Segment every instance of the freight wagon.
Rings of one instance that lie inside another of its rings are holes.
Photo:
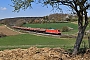
[[[50,29],[38,28],[34,28],[28,27],[24,27],[12,26],[13,28],[22,30],[35,32],[42,33],[53,34],[57,35],[61,35],[61,31],[57,29]]]

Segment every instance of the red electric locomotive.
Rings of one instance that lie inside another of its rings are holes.
[[[50,34],[61,35],[61,34],[60,30],[56,29],[46,29],[45,32],[46,33]]]

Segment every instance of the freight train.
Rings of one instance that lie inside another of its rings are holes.
[[[13,26],[12,25],[13,28],[22,30],[35,32],[40,33],[53,34],[57,35],[61,35],[61,31],[57,29],[47,29],[41,28],[37,28],[25,27]]]

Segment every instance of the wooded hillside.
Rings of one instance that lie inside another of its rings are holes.
[[[39,17],[22,17],[8,18],[2,19],[1,18],[0,23],[3,24],[10,26],[14,25],[21,26],[26,23],[54,23],[64,21],[77,21],[77,16],[73,15],[66,14],[56,13],[55,14],[51,14],[47,16]]]

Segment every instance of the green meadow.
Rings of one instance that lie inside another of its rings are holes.
[[[77,39],[73,38],[61,38],[53,37],[45,36],[41,36],[30,34],[19,34],[21,35],[9,36],[1,38],[0,39],[0,50],[6,49],[19,48],[28,48],[32,46],[43,47],[58,47],[66,49],[73,48],[74,44],[75,44],[75,40]],[[62,27],[67,26],[72,28],[74,29],[68,32],[60,32],[63,34],[76,34],[78,30],[77,28],[78,28],[77,24],[69,23],[46,23],[44,24],[24,24],[23,26],[27,27],[42,28],[51,28],[58,29],[62,29]],[[88,47],[88,39],[83,39],[83,41],[81,45],[82,48],[84,45]],[[88,28],[89,30],[89,27]]]
[[[60,29],[60,31],[63,27],[67,26],[72,28],[74,29],[68,32],[63,32],[61,33],[68,34],[74,34],[78,31],[78,27],[77,24],[75,24],[68,22],[70,23],[50,23],[38,24],[24,24],[23,26],[27,27],[40,28],[49,28],[47,29],[51,28],[56,29]]]
[[[32,46],[41,47],[58,47],[66,49],[71,48],[73,48],[75,41],[75,39],[69,38],[64,39],[66,38],[59,38],[44,36],[38,36],[30,34],[23,34],[19,35],[11,36],[0,38],[0,49],[3,50],[1,49],[6,49],[19,48],[28,48]],[[88,45],[88,44],[87,40],[84,40],[86,45]]]
[[[67,23],[50,23],[38,24],[25,24],[22,26],[26,27],[39,28],[46,28],[51,29],[51,28],[55,29],[59,29],[60,31],[63,27],[67,26],[71,28],[72,28],[74,29],[67,32],[62,32],[62,34],[77,34],[78,30],[78,26],[76,22],[74,23],[69,22]],[[88,25],[86,30],[89,30],[90,28],[90,24]]]
[[[24,24],[23,26],[29,27],[40,28],[49,28],[60,29],[64,26],[68,26],[74,28],[76,31],[77,29],[77,24],[75,24],[68,22],[70,23],[50,23],[38,24]]]

